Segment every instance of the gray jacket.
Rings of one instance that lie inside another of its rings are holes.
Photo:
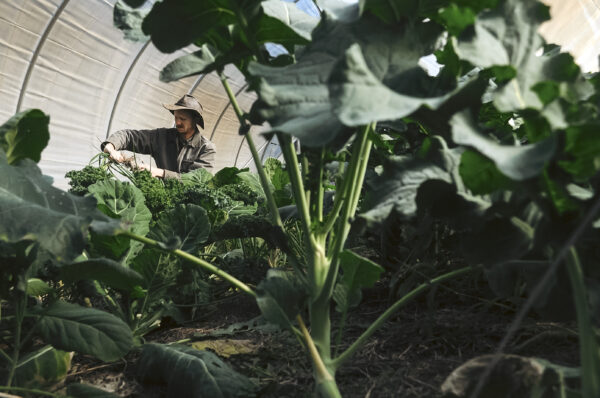
[[[200,168],[205,168],[211,172],[214,165],[216,146],[197,131],[188,141],[181,137],[175,128],[159,128],[150,130],[121,130],[111,134],[101,146],[102,151],[107,143],[112,143],[116,150],[128,150],[144,154],[150,154],[155,160],[158,168],[165,169],[165,178],[179,178],[180,174]]]

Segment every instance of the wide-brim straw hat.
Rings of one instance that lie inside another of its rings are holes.
[[[172,113],[176,110],[188,110],[196,112],[199,116],[199,124],[202,129],[204,129],[204,122],[202,114],[203,110],[202,106],[197,99],[190,95],[187,94],[182,97],[174,104],[163,104],[163,106]]]

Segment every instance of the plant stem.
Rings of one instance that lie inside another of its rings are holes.
[[[262,164],[251,134],[248,132],[245,137],[251,152],[255,166],[257,170],[266,198],[273,224],[283,228],[283,226],[275,200],[269,186],[269,181]],[[239,121],[242,127],[248,123],[244,117],[244,113],[240,107],[224,73],[220,71],[219,76],[221,81]]]
[[[170,250],[163,247],[156,241],[146,237],[138,235],[128,231],[121,231],[119,234],[141,242],[148,245],[170,252],[180,257],[189,261],[195,265],[197,265],[229,282],[236,287],[246,293],[255,298],[257,297],[256,293],[246,284],[236,278],[228,273],[205,261],[184,251],[178,249]]]
[[[364,178],[371,148],[372,146],[369,139],[369,132],[375,125],[371,124],[366,126],[359,134],[359,142],[353,153],[350,166],[346,178],[346,191],[344,195],[345,200],[339,215],[338,226],[337,230],[333,238],[332,248],[330,252],[330,266],[321,295],[324,302],[328,302],[332,294],[339,269],[339,262],[338,257],[344,247],[350,228],[350,218],[354,216],[354,212],[356,208],[362,187],[362,182]]]
[[[320,154],[318,167],[319,173],[317,189],[317,204],[316,202],[317,210],[317,221],[322,224],[323,218],[323,211],[324,189],[323,185],[324,173],[324,166],[325,148],[322,148]]]
[[[580,358],[582,370],[581,382],[582,386],[582,394],[583,398],[595,398],[600,397],[600,350],[592,324],[588,306],[587,290],[584,281],[581,265],[575,248],[572,246],[566,259],[567,269],[573,292],[576,309],[580,346]]]
[[[27,298],[26,294],[22,292],[21,296],[23,297],[18,297],[15,306],[15,322],[14,347],[13,356],[10,363],[10,367],[9,372],[7,377],[6,386],[10,387],[12,384],[19,358],[20,351],[21,347],[21,340],[22,324],[25,314],[25,310]]]
[[[318,351],[310,334],[307,329],[302,317],[299,314],[296,319],[300,327],[300,330],[307,344],[308,349],[314,364],[315,364],[315,368],[320,378],[324,380],[333,380],[333,376],[329,372],[326,367]]]
[[[291,139],[278,132],[277,136],[287,167],[288,174],[289,174],[294,196],[300,217],[305,233],[310,237],[310,217],[301,174],[296,152]]]
[[[366,341],[387,319],[406,304],[431,287],[436,284],[444,282],[470,272],[478,268],[474,266],[468,266],[442,275],[420,285],[398,300],[373,322],[361,336],[349,347],[341,354],[332,361],[332,366],[336,369],[351,357]]]
[[[43,395],[53,397],[60,397],[60,395],[45,391],[36,389],[32,389],[19,387],[1,386],[0,387],[0,391],[9,391],[30,393],[39,395]]]

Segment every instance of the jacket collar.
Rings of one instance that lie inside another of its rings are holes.
[[[203,136],[200,133],[198,129],[196,131],[191,138],[187,140],[184,138],[176,131],[177,137],[181,145],[187,145],[193,147],[197,147],[201,146],[204,140]]]

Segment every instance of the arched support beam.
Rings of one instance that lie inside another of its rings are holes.
[[[217,128],[223,117],[226,111],[229,107],[231,104],[231,102],[228,102],[226,106],[225,106],[217,119],[217,120],[214,126],[209,139],[211,142],[213,138]],[[237,99],[237,97],[248,85],[248,83],[245,83],[234,95]]]
[[[33,69],[36,63],[40,53],[46,41],[56,22],[69,2],[69,0],[64,0],[57,9],[52,17],[48,22],[44,30],[37,43],[24,78],[18,100],[16,109],[16,113],[20,112],[22,104],[27,88]]]
[[[151,42],[150,38],[140,49],[133,60],[128,69],[121,83],[117,93],[114,100],[112,109],[110,114],[105,137],[107,139],[111,131],[113,121],[116,111],[119,102],[123,91],[126,84],[134,68],[144,52],[148,47]]]

